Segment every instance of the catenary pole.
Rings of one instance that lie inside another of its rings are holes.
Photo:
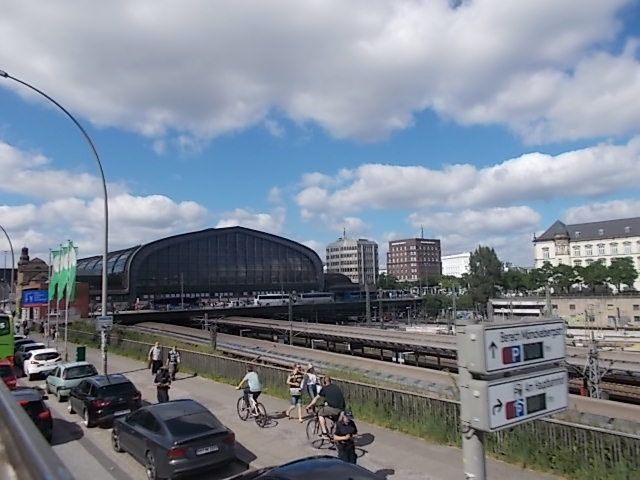
[[[53,98],[41,90],[26,82],[9,74],[5,71],[0,69],[0,77],[12,80],[26,87],[47,99],[62,111],[76,126],[80,131],[88,144],[97,164],[102,183],[104,202],[104,218],[103,241],[102,270],[101,311],[102,316],[107,316],[107,268],[108,246],[108,198],[106,182],[103,167],[96,148],[93,142],[87,132],[71,113]],[[103,363],[103,373],[107,375],[107,332],[103,327],[101,337],[101,347]]]

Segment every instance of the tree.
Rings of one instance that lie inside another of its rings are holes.
[[[377,285],[378,288],[386,290],[392,290],[397,289],[398,285],[398,281],[395,276],[388,274],[384,273],[379,275]]]
[[[633,259],[630,257],[624,257],[620,258],[615,258],[611,260],[611,264],[608,268],[609,281],[616,286],[618,292],[620,292],[623,284],[632,287],[638,275],[633,263]]]
[[[469,287],[469,291],[475,303],[478,304],[481,311],[485,311],[488,299],[496,295],[497,291],[497,286],[501,284],[502,268],[502,263],[499,259],[494,249],[486,246],[480,246],[470,255],[470,271],[468,277]]]
[[[506,290],[519,292],[528,290],[530,284],[527,272],[525,270],[518,268],[511,268],[502,274],[502,285]]]
[[[569,293],[570,287],[580,280],[578,275],[572,266],[561,264],[553,267],[552,285],[565,293]]]
[[[594,291],[597,286],[606,284],[609,275],[607,267],[600,261],[596,261],[585,267],[583,267],[579,273],[583,280],[584,285],[585,284]]]

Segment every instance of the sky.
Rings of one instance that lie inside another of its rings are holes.
[[[315,249],[324,260],[324,247],[342,235],[378,241],[384,266],[388,240],[420,236],[441,239],[443,255],[475,250],[478,245],[493,246],[502,260],[526,267],[533,264],[532,238],[558,220],[575,223],[640,216],[640,0],[448,0],[380,0],[108,1],[69,2],[4,0],[0,17],[0,69],[46,92],[74,115],[92,138],[104,168],[109,194],[109,249],[126,248],[170,235],[214,227],[241,225],[291,238]],[[13,80],[0,77],[0,223],[11,236],[16,251],[27,245],[31,255],[48,260],[49,251],[72,239],[82,257],[102,252],[103,218],[102,187],[95,159],[75,124],[49,102]],[[0,237],[0,250],[8,250],[8,243]]]

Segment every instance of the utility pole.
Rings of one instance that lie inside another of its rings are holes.
[[[289,329],[289,345],[293,345],[293,311],[292,298],[292,294],[290,291],[289,296],[288,307]]]
[[[369,287],[368,283],[365,283],[365,289],[366,311],[366,322],[368,326],[371,326],[371,313],[370,294]]]
[[[384,328],[383,317],[382,296],[382,289],[378,289],[378,311],[379,321],[381,328]]]
[[[184,279],[183,272],[181,272],[180,275],[181,294],[181,309],[184,310]]]
[[[452,300],[452,319],[449,321],[448,326],[448,333],[452,333],[452,326],[453,322],[455,322],[457,318],[457,307],[456,303],[457,299],[457,294],[454,286],[454,290]]]

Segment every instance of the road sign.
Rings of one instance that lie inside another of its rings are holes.
[[[458,336],[458,354],[461,362],[471,373],[483,375],[521,369],[531,366],[540,366],[560,361],[565,358],[565,322],[557,319],[537,322],[494,324],[477,324],[464,326],[464,334]]]
[[[96,330],[100,330],[104,328],[111,328],[113,325],[113,316],[109,315],[105,315],[107,316],[100,316],[96,317]]]
[[[492,432],[534,419],[562,411],[568,407],[568,381],[567,370],[563,368],[557,368],[540,372],[490,381],[476,380],[469,381],[468,401],[470,418],[463,420],[468,420],[473,428],[484,431]]]

